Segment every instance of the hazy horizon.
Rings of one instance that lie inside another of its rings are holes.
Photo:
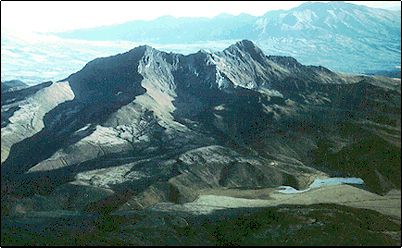
[[[232,15],[247,14],[255,16],[260,16],[270,11],[277,10],[288,10],[310,1],[246,1],[224,2],[220,1],[210,2],[183,2],[179,1],[163,2],[148,2],[144,1],[132,2],[97,2],[94,10],[94,2],[49,2],[45,1],[31,2],[13,2],[1,2],[1,25],[2,31],[17,33],[45,32],[59,32],[85,28],[90,28],[118,24],[130,21],[139,20],[153,20],[163,16],[182,17],[205,17],[212,18],[219,15],[226,14]],[[392,1],[344,1],[346,2],[365,6],[390,10],[400,10],[400,2]],[[138,7],[141,11],[135,11]],[[329,2],[327,1],[315,1],[318,2]]]

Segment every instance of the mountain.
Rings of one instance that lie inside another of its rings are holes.
[[[19,80],[9,80],[11,81],[7,81],[1,82],[1,90],[2,94],[4,92],[12,91],[20,89],[27,87],[29,86],[23,82]]]
[[[373,8],[336,1],[327,3],[313,2],[304,3],[298,7],[288,10],[271,11],[262,16],[253,16],[242,14],[237,16],[227,15],[220,15],[211,19],[207,18],[177,18],[166,16],[150,21],[133,21],[121,24],[72,31],[56,34],[62,37],[89,40],[127,40],[146,43],[163,44],[188,44],[200,42],[229,40],[252,39],[268,53],[292,56],[306,64],[322,65],[336,71],[361,73],[370,70],[392,70],[396,66],[400,66],[401,20],[400,11],[393,11]]]
[[[388,77],[393,78],[401,78],[401,70],[396,69],[394,70],[389,70],[383,71],[385,70],[379,71],[367,71],[366,74],[368,75],[372,75]]]
[[[364,189],[349,186],[330,188],[321,197],[331,197],[323,202],[332,204],[307,207],[301,220],[296,217],[298,206],[289,207],[293,214],[287,220],[290,225],[310,225],[310,218],[325,218],[317,212],[329,213],[339,206],[332,203],[347,205],[321,225],[313,225],[314,230],[329,230],[348,213],[358,222],[374,213],[354,207],[373,208],[381,212],[376,214],[379,223],[395,223],[383,214],[394,210],[356,205],[357,198],[374,202],[389,200],[395,190],[400,188],[400,119],[401,101],[400,80],[380,77],[342,75],[321,66],[305,66],[292,57],[265,55],[262,50],[249,40],[242,40],[221,51],[212,53],[204,50],[188,55],[163,52],[145,45],[114,56],[95,59],[87,64],[79,71],[58,82],[47,82],[28,88],[2,94],[1,156],[2,214],[6,220],[2,226],[2,242],[16,243],[13,230],[20,230],[19,223],[27,223],[21,231],[26,239],[50,242],[35,236],[40,228],[44,234],[52,230],[69,235],[77,232],[78,242],[100,244],[124,234],[135,222],[137,232],[174,232],[174,237],[192,237],[187,240],[171,241],[181,244],[201,244],[205,237],[219,233],[226,240],[237,243],[225,233],[232,220],[246,218],[234,210],[223,210],[214,215],[192,219],[188,211],[202,212],[228,199],[242,203],[251,195],[250,206],[270,197],[277,187],[285,185],[298,189],[305,189],[318,177],[357,177],[364,180]],[[398,228],[390,224],[377,233],[372,243],[394,242],[395,238],[387,237]],[[369,234],[370,227],[358,226],[357,243]],[[218,219],[216,230],[203,229],[209,218]],[[135,244],[159,244],[156,237],[153,243],[146,238],[129,241]],[[198,202],[212,194],[220,200],[204,205]],[[269,216],[283,216],[280,208],[272,208]],[[308,245],[317,242],[300,234]],[[250,226],[245,224],[243,236],[247,237]],[[268,229],[269,221],[257,225]],[[63,238],[57,242],[73,243]],[[88,233],[89,237],[81,237],[79,233]],[[63,222],[65,218],[71,220],[70,225]],[[251,217],[260,221],[258,213]],[[230,222],[222,222],[227,214]],[[341,203],[342,197],[351,197]],[[311,200],[324,198],[306,197]],[[312,195],[323,191],[311,191]],[[161,236],[161,244],[167,240]],[[255,210],[244,210],[245,214]],[[63,221],[62,225],[53,222]]]

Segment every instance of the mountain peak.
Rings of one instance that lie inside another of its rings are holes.
[[[295,8],[296,10],[315,9],[320,9],[324,10],[333,9],[337,9],[343,7],[349,7],[356,8],[360,8],[361,6],[359,5],[348,3],[341,1],[334,1],[332,2],[325,3],[321,2],[308,2],[304,3],[299,6]]]
[[[243,53],[249,54],[253,59],[262,63],[262,62],[265,57],[265,55],[263,51],[251,41],[246,39],[239,41],[225,49],[224,52],[226,51],[227,52],[240,51]]]
[[[245,39],[242,40],[237,42],[233,45],[237,47],[245,50],[256,49],[256,48],[259,49],[252,41]]]
[[[139,52],[143,53],[147,51],[150,51],[155,50],[154,48],[148,45],[144,44],[145,45],[141,45],[134,48],[128,51],[128,53],[135,53]]]

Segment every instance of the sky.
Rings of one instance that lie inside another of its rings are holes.
[[[60,2],[56,1],[1,1],[1,28],[9,31],[22,32],[56,32],[121,23],[132,20],[151,20],[161,16],[168,15],[176,17],[212,17],[224,13],[236,15],[243,13],[259,16],[271,10],[288,9],[299,6],[305,1],[237,1],[230,2],[226,1],[189,2],[177,1],[147,1],[121,2],[117,1],[109,2],[103,1],[99,2],[89,1]],[[346,1],[352,3],[374,7],[389,9],[393,9],[400,8],[400,1],[358,1],[360,2]]]

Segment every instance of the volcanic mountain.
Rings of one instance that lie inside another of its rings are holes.
[[[400,81],[388,78],[342,75],[320,66],[306,66],[291,57],[267,56],[250,40],[242,40],[220,52],[211,53],[203,50],[187,56],[159,51],[148,46],[139,46],[123,54],[92,60],[81,70],[58,82],[48,82],[31,87],[2,93],[1,155],[2,199],[2,214],[9,215],[34,211],[66,210],[105,213],[121,210],[140,210],[162,203],[182,204],[194,201],[202,192],[221,189],[246,190],[273,188],[284,185],[303,190],[318,177],[358,177],[364,180],[366,190],[379,194],[385,194],[393,189],[400,189],[400,144],[401,106]]]

